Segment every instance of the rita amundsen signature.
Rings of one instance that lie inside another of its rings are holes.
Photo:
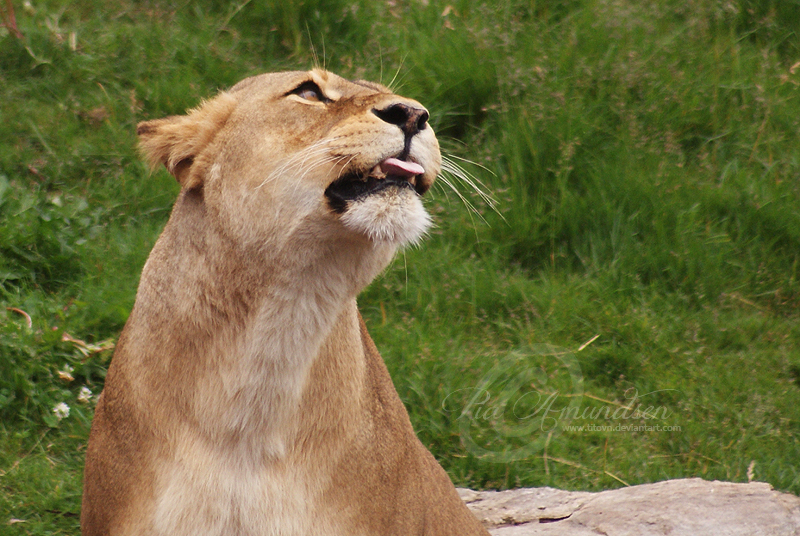
[[[680,432],[682,428],[661,423],[672,415],[671,411],[664,405],[647,404],[646,398],[661,392],[678,390],[668,389],[641,394],[635,387],[626,391],[624,405],[603,400],[604,404],[580,406],[584,398],[596,399],[587,394],[529,391],[521,394],[512,401],[512,397],[505,395],[493,396],[491,390],[485,387],[465,389],[472,392],[457,418],[462,443],[467,450],[475,456],[491,462],[507,463],[526,459],[544,450],[549,442],[563,432],[571,433],[600,432]],[[443,402],[443,410],[450,412],[448,401],[453,405],[453,391]],[[555,407],[558,400],[563,407]]]
[[[443,411],[456,415],[462,444],[474,455],[486,460],[505,463],[527,458],[546,448],[547,444],[561,433],[604,432],[680,431],[680,427],[664,422],[674,414],[667,406],[659,403],[667,392],[680,392],[676,389],[664,389],[641,393],[635,386],[627,389],[621,402],[605,400],[584,392],[584,381],[580,363],[573,352],[548,345],[540,345],[511,353],[494,366],[475,386],[456,390],[447,395],[442,402]]]
[[[475,421],[479,420],[493,423],[515,419],[519,421],[537,421],[539,431],[548,432],[556,428],[561,424],[584,420],[596,421],[601,419],[606,421],[637,420],[666,420],[674,413],[664,405],[648,405],[644,398],[662,392],[679,391],[675,389],[663,389],[640,394],[637,388],[631,387],[624,394],[625,402],[621,404],[608,402],[604,404],[583,406],[573,403],[563,407],[554,407],[560,399],[582,397],[596,399],[590,395],[570,393],[563,394],[558,391],[546,393],[532,390],[517,396],[510,408],[511,397],[493,396],[489,388],[481,387],[460,389],[449,394],[442,402],[442,409],[448,413],[454,411],[448,408],[448,401],[455,393],[472,390],[472,395],[461,410],[459,417]],[[522,408],[527,408],[523,413]]]

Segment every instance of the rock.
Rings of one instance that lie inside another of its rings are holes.
[[[757,482],[745,483],[712,482],[694,478],[667,481],[593,493],[587,492],[570,492],[549,488],[530,488],[496,492],[486,491],[459,490],[460,495],[470,508],[483,522],[493,536],[567,535],[572,536],[779,536],[800,535],[800,497],[774,491],[769,484]]]

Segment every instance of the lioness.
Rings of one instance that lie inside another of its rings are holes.
[[[186,114],[138,124],[141,148],[152,165],[163,163],[182,185],[170,219],[144,267],[134,307],[119,340],[96,411],[87,451],[81,524],[83,535],[488,535],[464,505],[444,471],[415,436],[404,407],[357,310],[356,295],[386,267],[400,245],[419,240],[431,223],[420,201],[440,171],[441,156],[425,107],[372,82],[351,82],[322,70],[259,75],[249,78]]]

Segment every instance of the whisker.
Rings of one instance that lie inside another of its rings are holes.
[[[479,179],[455,162],[452,158],[458,158],[454,157],[443,156],[442,163],[442,173],[439,177],[440,181],[457,195],[460,200],[468,209],[471,214],[477,215],[486,224],[486,220],[480,212],[468,198],[457,188],[456,183],[460,183],[466,186],[477,194],[485,204],[502,218],[504,217],[497,208],[498,202],[488,191],[488,187],[482,183]],[[477,165],[485,170],[486,168],[468,160],[459,158],[459,159],[468,163]]]
[[[451,175],[460,180],[467,185],[481,197],[481,198],[492,210],[497,211],[498,202],[489,192],[489,187],[482,182],[476,176],[469,172],[452,160],[452,158],[456,158],[464,162],[477,166],[494,175],[494,174],[484,166],[470,160],[454,156],[443,156],[443,169]]]
[[[332,163],[338,162],[341,158],[341,157],[329,155],[324,158],[313,163],[313,166],[309,166],[303,171],[301,167],[302,173],[298,176],[293,177],[293,182],[294,188],[295,194],[306,176],[311,170],[317,167]]]
[[[315,143],[297,153],[285,161],[277,168],[271,172],[257,188],[257,189],[283,175],[291,169],[299,170],[303,176],[308,172],[303,170],[308,165],[316,165],[320,161],[316,157],[323,154],[329,150],[329,144],[338,138],[326,138]]]
[[[361,153],[355,153],[355,154],[348,156],[350,157],[344,156],[341,157],[342,159],[347,158],[347,162],[342,166],[341,167],[337,176],[337,181],[340,177],[341,179],[342,174],[344,171],[350,164],[353,160],[354,159],[361,155]]]
[[[456,159],[462,161],[480,168],[486,171],[495,177],[495,173],[485,166],[477,162],[455,155],[446,155],[444,158],[452,162],[452,159]]]
[[[321,148],[315,151],[309,151],[304,154],[302,159],[297,166],[297,170],[301,175],[303,178],[310,168],[316,167],[320,161],[316,157],[319,155],[324,154],[327,150],[327,148]],[[328,154],[323,160],[330,157]]]
[[[408,54],[406,54],[402,58],[398,67],[392,79],[386,86],[388,88],[393,92],[397,92],[399,88],[394,86],[395,83],[403,67],[405,61]]]
[[[311,146],[300,152],[292,156],[283,162],[279,167],[272,171],[265,182],[271,180],[276,176],[282,175],[286,170],[296,166],[310,153],[315,151],[315,147]]]
[[[440,181],[453,191],[468,210],[467,212],[474,228],[474,220],[473,216],[477,215],[484,223],[488,223],[480,212],[455,186],[452,182],[443,175],[440,175],[438,179]],[[447,195],[447,190],[443,189],[446,197]]]

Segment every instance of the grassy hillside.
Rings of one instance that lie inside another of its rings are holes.
[[[322,65],[346,77],[379,80],[426,104],[446,153],[496,199],[496,209],[464,181],[447,175],[457,192],[440,181],[426,202],[438,225],[421,247],[405,251],[360,298],[361,308],[420,436],[459,485],[497,489],[524,485],[593,490],[681,477],[769,482],[778,489],[800,494],[800,143],[800,10],[791,2],[762,0],[637,2],[629,0],[372,1],[308,0],[297,2],[116,2],[52,0],[14,3],[21,38],[0,29],[0,528],[2,534],[75,534],[80,503],[82,462],[95,396],[100,392],[113,345],[132,305],[139,272],[168,214],[178,186],[165,171],[150,175],[135,153],[136,122],[181,112],[252,73]]]

